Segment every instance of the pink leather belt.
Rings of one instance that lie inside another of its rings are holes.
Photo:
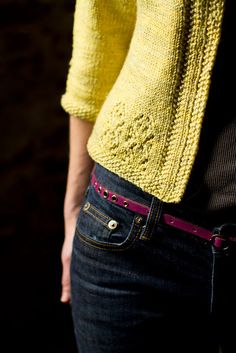
[[[215,234],[211,231],[174,216],[163,212],[161,219],[163,223],[170,226],[181,230],[186,232],[197,236],[211,242],[216,248],[225,248],[228,244],[229,241],[236,241],[236,234],[233,236],[229,236],[226,238],[220,234]],[[150,207],[139,203],[134,201],[108,189],[104,186],[100,184],[93,171],[92,176],[91,183],[98,194],[103,198],[122,207],[126,208],[141,215],[148,216]]]

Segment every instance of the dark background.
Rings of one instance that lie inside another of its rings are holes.
[[[0,353],[20,352],[31,353],[76,353],[70,309],[68,305],[60,303],[61,279],[60,253],[64,235],[63,216],[63,200],[65,188],[68,157],[68,117],[59,104],[65,88],[65,83],[71,51],[74,0],[0,0],[0,82],[1,88],[0,163],[1,172],[0,187],[0,322]]]

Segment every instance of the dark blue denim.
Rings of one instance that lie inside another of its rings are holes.
[[[162,212],[167,212],[184,217],[189,221],[189,214],[184,212],[179,205],[166,204],[96,163],[95,174],[100,183],[116,193],[151,207],[148,217],[142,216],[108,201],[100,196],[90,184],[85,195],[75,232],[71,265],[71,284],[72,298],[71,302],[74,327],[79,353],[172,353],[178,351],[182,353],[218,353],[220,344],[223,353],[236,352],[234,337],[236,313],[235,307],[236,289],[235,291],[236,265],[235,249],[232,245],[226,250],[218,251],[210,243],[198,237],[162,224],[161,219]],[[108,226],[112,220],[114,229]],[[233,324],[229,321],[232,316]]]

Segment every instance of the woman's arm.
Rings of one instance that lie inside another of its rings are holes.
[[[86,147],[88,138],[101,108],[121,69],[127,54],[135,25],[136,17],[136,0],[76,0],[73,30],[73,49],[67,77],[66,90],[61,99],[62,108],[70,115],[70,150],[68,174],[64,205],[65,237],[61,255],[63,268],[62,279],[62,289],[61,302],[70,302],[70,275],[69,271],[72,246],[72,240],[74,235],[76,220],[80,211],[80,207],[93,165],[93,162],[89,156]]]
[[[76,221],[79,213],[82,200],[89,181],[89,177],[94,164],[88,153],[86,148],[87,142],[93,128],[93,124],[85,120],[83,120],[77,117],[70,116],[69,141],[69,162],[65,197],[64,202],[64,213],[65,237],[61,253],[62,267],[62,286],[61,301],[65,303],[70,302],[70,264],[72,248],[72,243],[75,230]]]

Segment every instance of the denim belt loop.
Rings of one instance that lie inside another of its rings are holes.
[[[153,196],[151,203],[150,210],[147,218],[146,223],[141,234],[140,239],[145,240],[150,240],[152,236],[152,234],[156,224],[160,221],[161,214],[162,208],[163,203],[155,197]]]

